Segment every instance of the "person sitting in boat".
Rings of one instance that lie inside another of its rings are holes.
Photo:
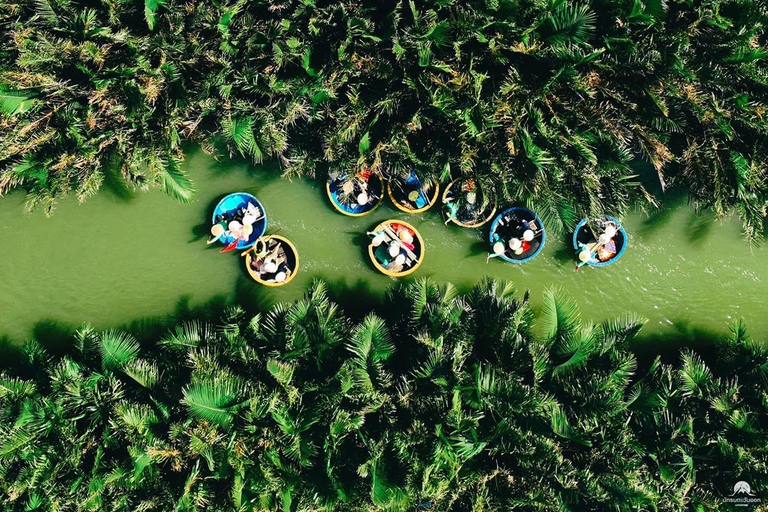
[[[577,265],[575,270],[577,271],[583,266],[587,264],[594,263],[598,262],[597,255],[597,251],[594,251],[595,243],[585,244],[581,242],[578,242],[579,251],[578,256],[580,261]]]
[[[603,243],[602,240],[597,251],[597,257],[599,261],[604,262],[609,260],[613,258],[617,253],[615,241],[613,238],[609,238],[604,234],[600,236],[601,240],[605,235],[606,239]]]
[[[617,246],[614,238],[618,231],[616,225],[612,222],[607,222],[604,227],[604,232],[598,237],[599,247],[597,255],[598,258],[602,263],[611,259],[617,254]]]
[[[450,197],[444,202],[444,207],[447,213],[446,217],[445,224],[446,225],[453,220],[457,218],[457,214],[459,207],[459,203]]]

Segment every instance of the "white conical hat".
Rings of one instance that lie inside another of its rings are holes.
[[[583,262],[587,262],[590,258],[590,251],[586,249],[583,249],[585,250],[580,251],[578,255],[579,260]]]
[[[598,240],[600,244],[607,244],[610,240],[611,237],[606,233],[600,234]]]
[[[522,243],[521,242],[518,238],[511,238],[509,242],[509,246],[513,251],[516,250],[521,247]]]
[[[394,260],[396,264],[401,265],[405,263],[405,256],[402,254],[398,254],[395,258]]]
[[[364,205],[368,203],[369,201],[369,196],[365,192],[361,192],[357,197],[357,201],[359,205]]]
[[[400,247],[398,243],[393,241],[394,242],[390,243],[388,251],[391,257],[395,257],[399,254],[400,250]]]
[[[534,233],[532,230],[528,229],[524,231],[523,235],[523,239],[530,242],[534,237]]]
[[[375,235],[372,240],[372,244],[375,248],[379,246],[384,242],[385,238],[384,234],[378,233],[380,234]]]
[[[211,229],[211,234],[215,237],[221,236],[225,231],[224,225],[220,224],[214,224]]]
[[[493,244],[493,252],[498,255],[503,254],[505,249],[504,244],[499,241]]]
[[[277,264],[274,261],[270,260],[265,263],[263,270],[267,273],[272,273],[276,272],[278,268]]]
[[[274,279],[277,282],[282,282],[286,280],[287,276],[287,274],[286,273],[281,271],[282,272],[277,273]]]
[[[610,238],[614,237],[615,236],[617,231],[615,227],[611,224],[610,224],[605,227],[605,234]]]

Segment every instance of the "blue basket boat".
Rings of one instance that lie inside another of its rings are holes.
[[[604,259],[599,258],[599,252],[595,252],[595,256],[582,262],[588,265],[596,267],[602,267],[610,265],[619,260],[624,253],[628,245],[628,236],[624,228],[616,218],[608,215],[602,215],[604,216],[591,220],[601,233],[612,224],[616,232],[612,239],[613,246],[614,250],[612,255]],[[595,238],[595,234],[588,224],[588,219],[585,218],[578,223],[573,235],[573,246],[577,255],[586,249],[590,251],[590,255],[593,255],[592,249],[598,249],[602,244]]]
[[[414,169],[411,171],[407,179],[396,177],[387,181],[387,191],[395,207],[406,213],[412,214],[423,213],[433,206],[437,201],[439,197],[439,183],[433,178],[421,179]]]
[[[267,217],[266,212],[262,204],[253,195],[241,192],[237,192],[228,195],[221,200],[215,208],[212,217],[212,223],[217,224],[222,218],[227,221],[234,220],[235,215],[243,208],[247,208],[249,203],[258,208],[261,212],[260,218],[253,224],[253,231],[247,240],[240,240],[236,246],[236,250],[243,250],[250,247],[263,235],[266,230],[267,224]],[[234,237],[226,235],[219,239],[226,247],[235,241]]]
[[[494,220],[491,226],[489,237],[491,248],[491,253],[488,258],[499,257],[505,261],[512,263],[525,263],[535,258],[544,247],[546,239],[546,233],[541,219],[532,211],[523,207],[511,207],[500,213]],[[532,234],[526,234],[530,230]]]
[[[367,215],[377,208],[382,203],[384,192],[384,184],[382,178],[377,174],[367,170],[354,175],[343,174],[336,178],[330,178],[327,183],[327,193],[335,209],[345,215],[356,217]],[[363,191],[367,195],[368,200],[361,205],[357,199]],[[351,191],[349,193],[344,190],[345,183]]]

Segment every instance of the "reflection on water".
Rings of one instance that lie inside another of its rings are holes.
[[[426,260],[413,277],[429,276],[439,281],[450,281],[464,290],[486,275],[511,281],[521,290],[530,289],[533,306],[538,308],[544,288],[560,286],[579,301],[584,317],[600,320],[632,311],[649,319],[645,334],[660,339],[692,328],[723,333],[733,318],[746,317],[752,333],[768,332],[768,320],[759,307],[768,289],[768,254],[764,248],[749,248],[741,238],[738,219],[719,221],[710,214],[696,214],[683,197],[663,210],[630,215],[624,222],[630,236],[630,246],[620,262],[605,268],[584,268],[577,273],[568,237],[550,237],[541,255],[528,264],[516,265],[494,260],[486,263],[487,229],[469,230],[444,225],[437,210],[410,217],[387,203],[365,218],[347,218],[335,212],[328,203],[323,188],[307,180],[281,180],[276,172],[255,171],[243,163],[217,162],[198,151],[190,154],[185,166],[201,191],[193,205],[178,204],[156,191],[137,194],[114,182],[107,191],[79,206],[74,200],[63,201],[52,218],[22,214],[23,193],[14,193],[0,201],[0,335],[18,342],[31,334],[41,322],[71,326],[87,321],[100,328],[126,324],[160,326],[164,329],[170,317],[211,301],[221,307],[234,301],[249,309],[298,298],[314,278],[324,278],[344,306],[360,312],[381,302],[383,291],[394,281],[376,272],[368,260],[363,233],[385,218],[407,218],[421,233],[426,243]],[[268,232],[277,232],[293,241],[302,255],[300,273],[290,285],[277,289],[264,289],[251,281],[238,254],[219,254],[220,246],[205,246],[210,212],[221,197],[235,189],[255,194],[264,204],[269,214]]]

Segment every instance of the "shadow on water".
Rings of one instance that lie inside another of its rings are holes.
[[[714,213],[709,210],[696,212],[691,212],[687,222],[686,237],[689,244],[696,246],[701,245],[706,239],[710,233],[717,219]]]
[[[372,262],[368,250],[371,239],[365,232],[359,231],[349,231],[345,232],[350,238],[350,242],[355,246],[360,248],[361,256],[366,266],[370,271],[378,273],[379,271]]]
[[[247,314],[252,315],[270,310],[275,304],[279,302],[270,288],[257,283],[250,277],[244,263],[239,266],[241,274],[238,277],[235,284],[234,303],[243,309]]]
[[[552,253],[552,257],[559,263],[562,265],[575,263],[575,258],[574,251],[572,247],[573,242],[572,237],[572,233],[568,232],[558,237],[553,242],[558,244],[556,250]]]
[[[0,368],[13,368],[18,366],[22,360],[21,353],[22,346],[14,343],[6,336],[0,336]]]
[[[485,239],[483,240],[478,240],[474,241],[469,245],[468,250],[465,254],[465,257],[474,257],[488,254],[488,243]]]
[[[274,161],[269,161],[256,165],[245,159],[237,155],[229,156],[224,156],[220,154],[207,166],[213,176],[222,176],[235,172],[244,171],[252,175],[258,175],[258,187],[255,182],[253,187],[251,188],[251,192],[256,191],[262,187],[269,184],[282,179],[282,173],[278,163]],[[243,189],[244,192],[249,192],[249,189]]]
[[[684,319],[673,320],[674,327],[663,335],[655,334],[644,335],[642,331],[629,348],[638,356],[638,361],[648,366],[658,355],[664,363],[678,363],[681,350],[692,349],[703,355],[707,355],[715,345],[721,342],[724,334],[718,332],[693,326],[689,320]]]
[[[136,197],[136,193],[129,185],[126,181],[120,174],[117,165],[110,165],[105,170],[103,174],[104,178],[102,185],[102,190],[110,197],[120,203],[128,203]]]
[[[56,355],[62,355],[70,352],[74,344],[74,335],[78,328],[76,326],[52,319],[48,319],[37,322],[32,329],[32,338],[36,340],[50,353]]]
[[[666,227],[672,219],[676,211],[681,207],[689,203],[687,192],[681,189],[670,189],[663,193],[659,192],[656,197],[661,205],[659,208],[653,208],[649,210],[643,207],[642,210],[646,212],[646,218],[640,227],[636,229],[637,236],[646,237],[653,234],[657,231]]]
[[[191,231],[193,236],[187,243],[194,243],[206,238],[210,235],[211,221],[215,208],[218,204],[227,194],[222,194],[217,196],[209,202],[204,210],[204,216],[198,224],[193,225]]]
[[[346,316],[354,320],[359,320],[365,317],[369,313],[382,305],[382,294],[372,289],[369,282],[362,279],[358,279],[353,282],[348,282],[344,279],[335,279],[321,278],[327,283],[330,296],[333,301],[338,304]]]

